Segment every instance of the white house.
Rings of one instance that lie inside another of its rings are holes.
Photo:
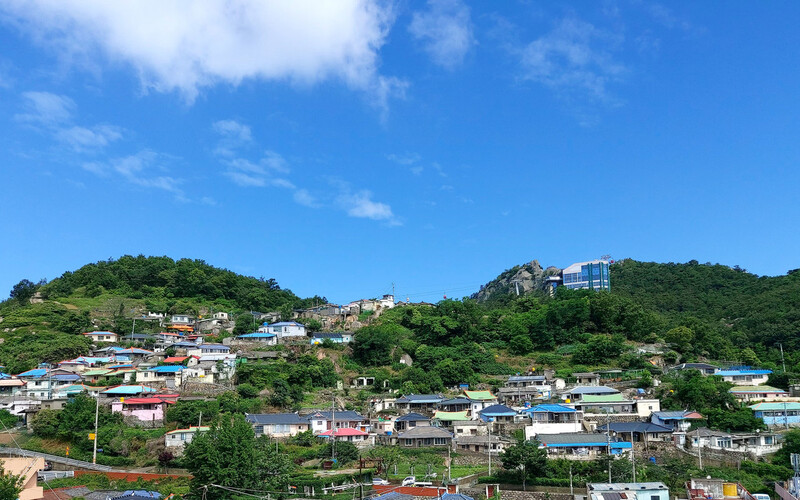
[[[266,325],[257,331],[262,332],[271,333],[277,335],[279,340],[286,337],[302,337],[307,335],[305,326],[295,321],[291,321],[289,322],[280,322]]]
[[[229,318],[228,312],[224,312],[220,311],[221,312],[217,312],[212,315],[212,319],[227,321]]]
[[[699,428],[687,433],[687,437],[693,449],[700,447],[715,450],[732,451],[748,453],[755,456],[760,456],[775,452],[781,448],[777,435],[769,432],[760,432],[748,434],[731,434],[706,428]]]
[[[578,410],[571,406],[559,404],[542,404],[522,411],[531,417],[531,425],[525,426],[525,436],[528,440],[539,434],[552,434],[575,433],[582,431],[583,412]]]
[[[748,367],[738,367],[736,368],[730,368],[722,370],[718,370],[713,374],[721,377],[724,381],[729,382],[735,385],[750,386],[757,386],[767,383],[768,378],[772,371],[767,369],[752,369]]]
[[[169,451],[173,452],[176,455],[182,455],[185,445],[191,442],[196,434],[209,431],[209,427],[197,426],[193,426],[186,429],[176,429],[165,434],[165,445]]]
[[[107,331],[95,331],[91,332],[83,333],[83,335],[88,337],[94,342],[109,342],[114,343],[118,341],[118,336],[116,333]]]

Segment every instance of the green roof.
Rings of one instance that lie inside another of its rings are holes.
[[[94,370],[90,370],[83,373],[84,376],[93,376],[104,375],[112,372],[114,370],[108,369],[96,369]]]
[[[741,393],[746,392],[751,393],[784,393],[787,391],[773,387],[765,385],[759,386],[735,386],[730,389],[729,392],[734,393]]]
[[[453,412],[435,411],[433,418],[438,419],[444,421],[467,421],[471,419],[467,415],[468,411]]]
[[[626,401],[624,397],[620,394],[610,394],[606,395],[584,395],[579,403],[581,402],[588,403],[615,402],[622,402]]]
[[[497,398],[489,391],[471,391],[465,390],[464,393],[467,398],[473,400],[492,400]]]
[[[800,410],[800,402],[788,402],[765,402],[759,403],[749,406],[752,410],[757,411],[772,411],[795,410]]]

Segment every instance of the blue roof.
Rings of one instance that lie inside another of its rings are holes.
[[[539,412],[562,413],[567,413],[576,412],[575,409],[564,405],[556,404],[542,404],[531,408],[525,409],[521,411],[528,412]]]
[[[441,495],[441,500],[473,500],[473,498],[464,494],[460,493],[446,493]]]
[[[481,416],[514,416],[518,413],[513,409],[504,405],[500,404],[496,404],[487,407],[480,411]]]
[[[431,419],[418,413],[413,412],[402,416],[396,419],[396,421],[427,421]]]
[[[131,385],[123,385],[110,388],[102,392],[102,394],[125,395],[133,395],[143,393],[148,393],[157,392],[156,389],[150,387],[139,385],[129,386]]]
[[[174,343],[170,346],[175,347],[196,347],[200,344],[193,343],[195,342],[185,341],[181,341],[179,342]]]
[[[165,365],[163,366],[158,366],[150,368],[149,371],[161,373],[176,373],[181,371],[185,368],[181,365]]]
[[[41,377],[46,375],[48,370],[44,369],[33,369],[16,375],[19,377]]]
[[[410,395],[405,395],[397,399],[395,403],[419,403],[423,404],[428,403],[439,403],[444,399],[440,396],[435,394],[408,394]]]
[[[251,333],[245,334],[239,335],[238,338],[272,338],[276,337],[276,335],[271,333],[255,332]]]
[[[52,379],[58,381],[71,381],[80,380],[81,378],[79,375],[75,374],[56,374],[51,376]]]
[[[719,370],[714,373],[714,375],[723,376],[752,375],[768,375],[772,373],[772,370],[764,369],[731,369],[727,370]]]
[[[278,326],[305,326],[297,322],[291,321],[293,322],[281,322],[270,324],[269,326],[273,327]]]
[[[198,346],[202,349],[201,350],[205,349],[208,350],[230,350],[230,348],[231,347],[220,344],[214,344],[211,343],[207,344],[201,344]]]

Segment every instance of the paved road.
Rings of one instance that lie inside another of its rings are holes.
[[[0,447],[0,455],[7,455],[27,457],[39,457],[43,458],[47,461],[67,465],[79,469],[93,470],[97,471],[108,472],[113,471],[112,467],[58,456],[16,448],[6,447]]]

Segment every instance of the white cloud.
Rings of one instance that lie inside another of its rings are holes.
[[[394,153],[386,156],[387,159],[396,163],[400,165],[408,166],[416,163],[420,161],[420,155],[416,153],[394,154]]]
[[[615,61],[611,53],[620,42],[619,38],[596,28],[591,24],[572,18],[567,18],[558,23],[552,31],[532,42],[521,51],[521,59],[524,78],[540,83],[559,92],[579,92],[599,101],[611,101],[606,88],[609,83],[621,79],[626,71],[625,66]]]
[[[331,79],[340,81],[351,88],[369,93],[379,105],[384,105],[389,96],[403,91],[405,82],[378,74],[379,54],[394,20],[391,3],[378,0],[339,0],[332,2],[319,2],[315,0],[294,0],[290,2],[265,2],[261,0],[205,0],[201,2],[150,0],[127,2],[99,0],[10,0],[0,3],[0,10],[25,33],[59,53],[68,61],[81,60],[91,66],[101,53],[111,62],[125,62],[135,69],[144,88],[163,92],[178,91],[191,102],[202,89],[221,83],[237,86],[244,80],[286,81],[308,85]]]
[[[294,201],[300,205],[312,208],[319,208],[320,206],[315,197],[309,193],[309,191],[301,188],[296,190],[293,196]]]
[[[37,91],[30,91],[22,94],[24,101],[24,106],[25,112],[14,116],[18,121],[49,126],[53,126],[70,121],[76,108],[74,101],[68,97],[47,92]]]
[[[57,139],[72,147],[72,149],[78,152],[102,148],[123,137],[119,127],[104,125],[99,125],[91,128],[76,126],[59,129],[55,134]]]
[[[105,162],[86,162],[81,166],[86,170],[100,176],[120,179],[134,185],[148,189],[156,189],[170,192],[180,201],[188,201],[181,187],[185,180],[162,174],[167,170],[164,165],[168,157],[149,150],[143,150],[135,154],[112,159]]]
[[[409,29],[410,33],[419,41],[424,44],[424,48],[436,64],[448,69],[453,69],[462,63],[467,53],[475,43],[470,16],[470,9],[459,0],[428,0],[428,11],[414,13]]]
[[[348,192],[340,194],[337,200],[349,216],[360,218],[368,218],[374,220],[393,222],[396,220],[391,208],[388,204],[373,201],[371,192],[367,190],[363,190],[356,193],[352,193]]]
[[[234,120],[227,119],[229,120],[221,120],[214,123],[213,128],[217,133],[224,137],[227,137],[235,140],[239,143],[244,143],[252,141],[251,128]]]
[[[281,155],[272,151],[267,151],[262,159],[257,163],[252,162],[244,158],[235,158],[221,161],[227,168],[224,174],[237,184],[244,187],[261,187],[272,186],[293,189],[296,187],[288,180],[275,175],[278,174],[288,174],[290,170],[286,162]]]

